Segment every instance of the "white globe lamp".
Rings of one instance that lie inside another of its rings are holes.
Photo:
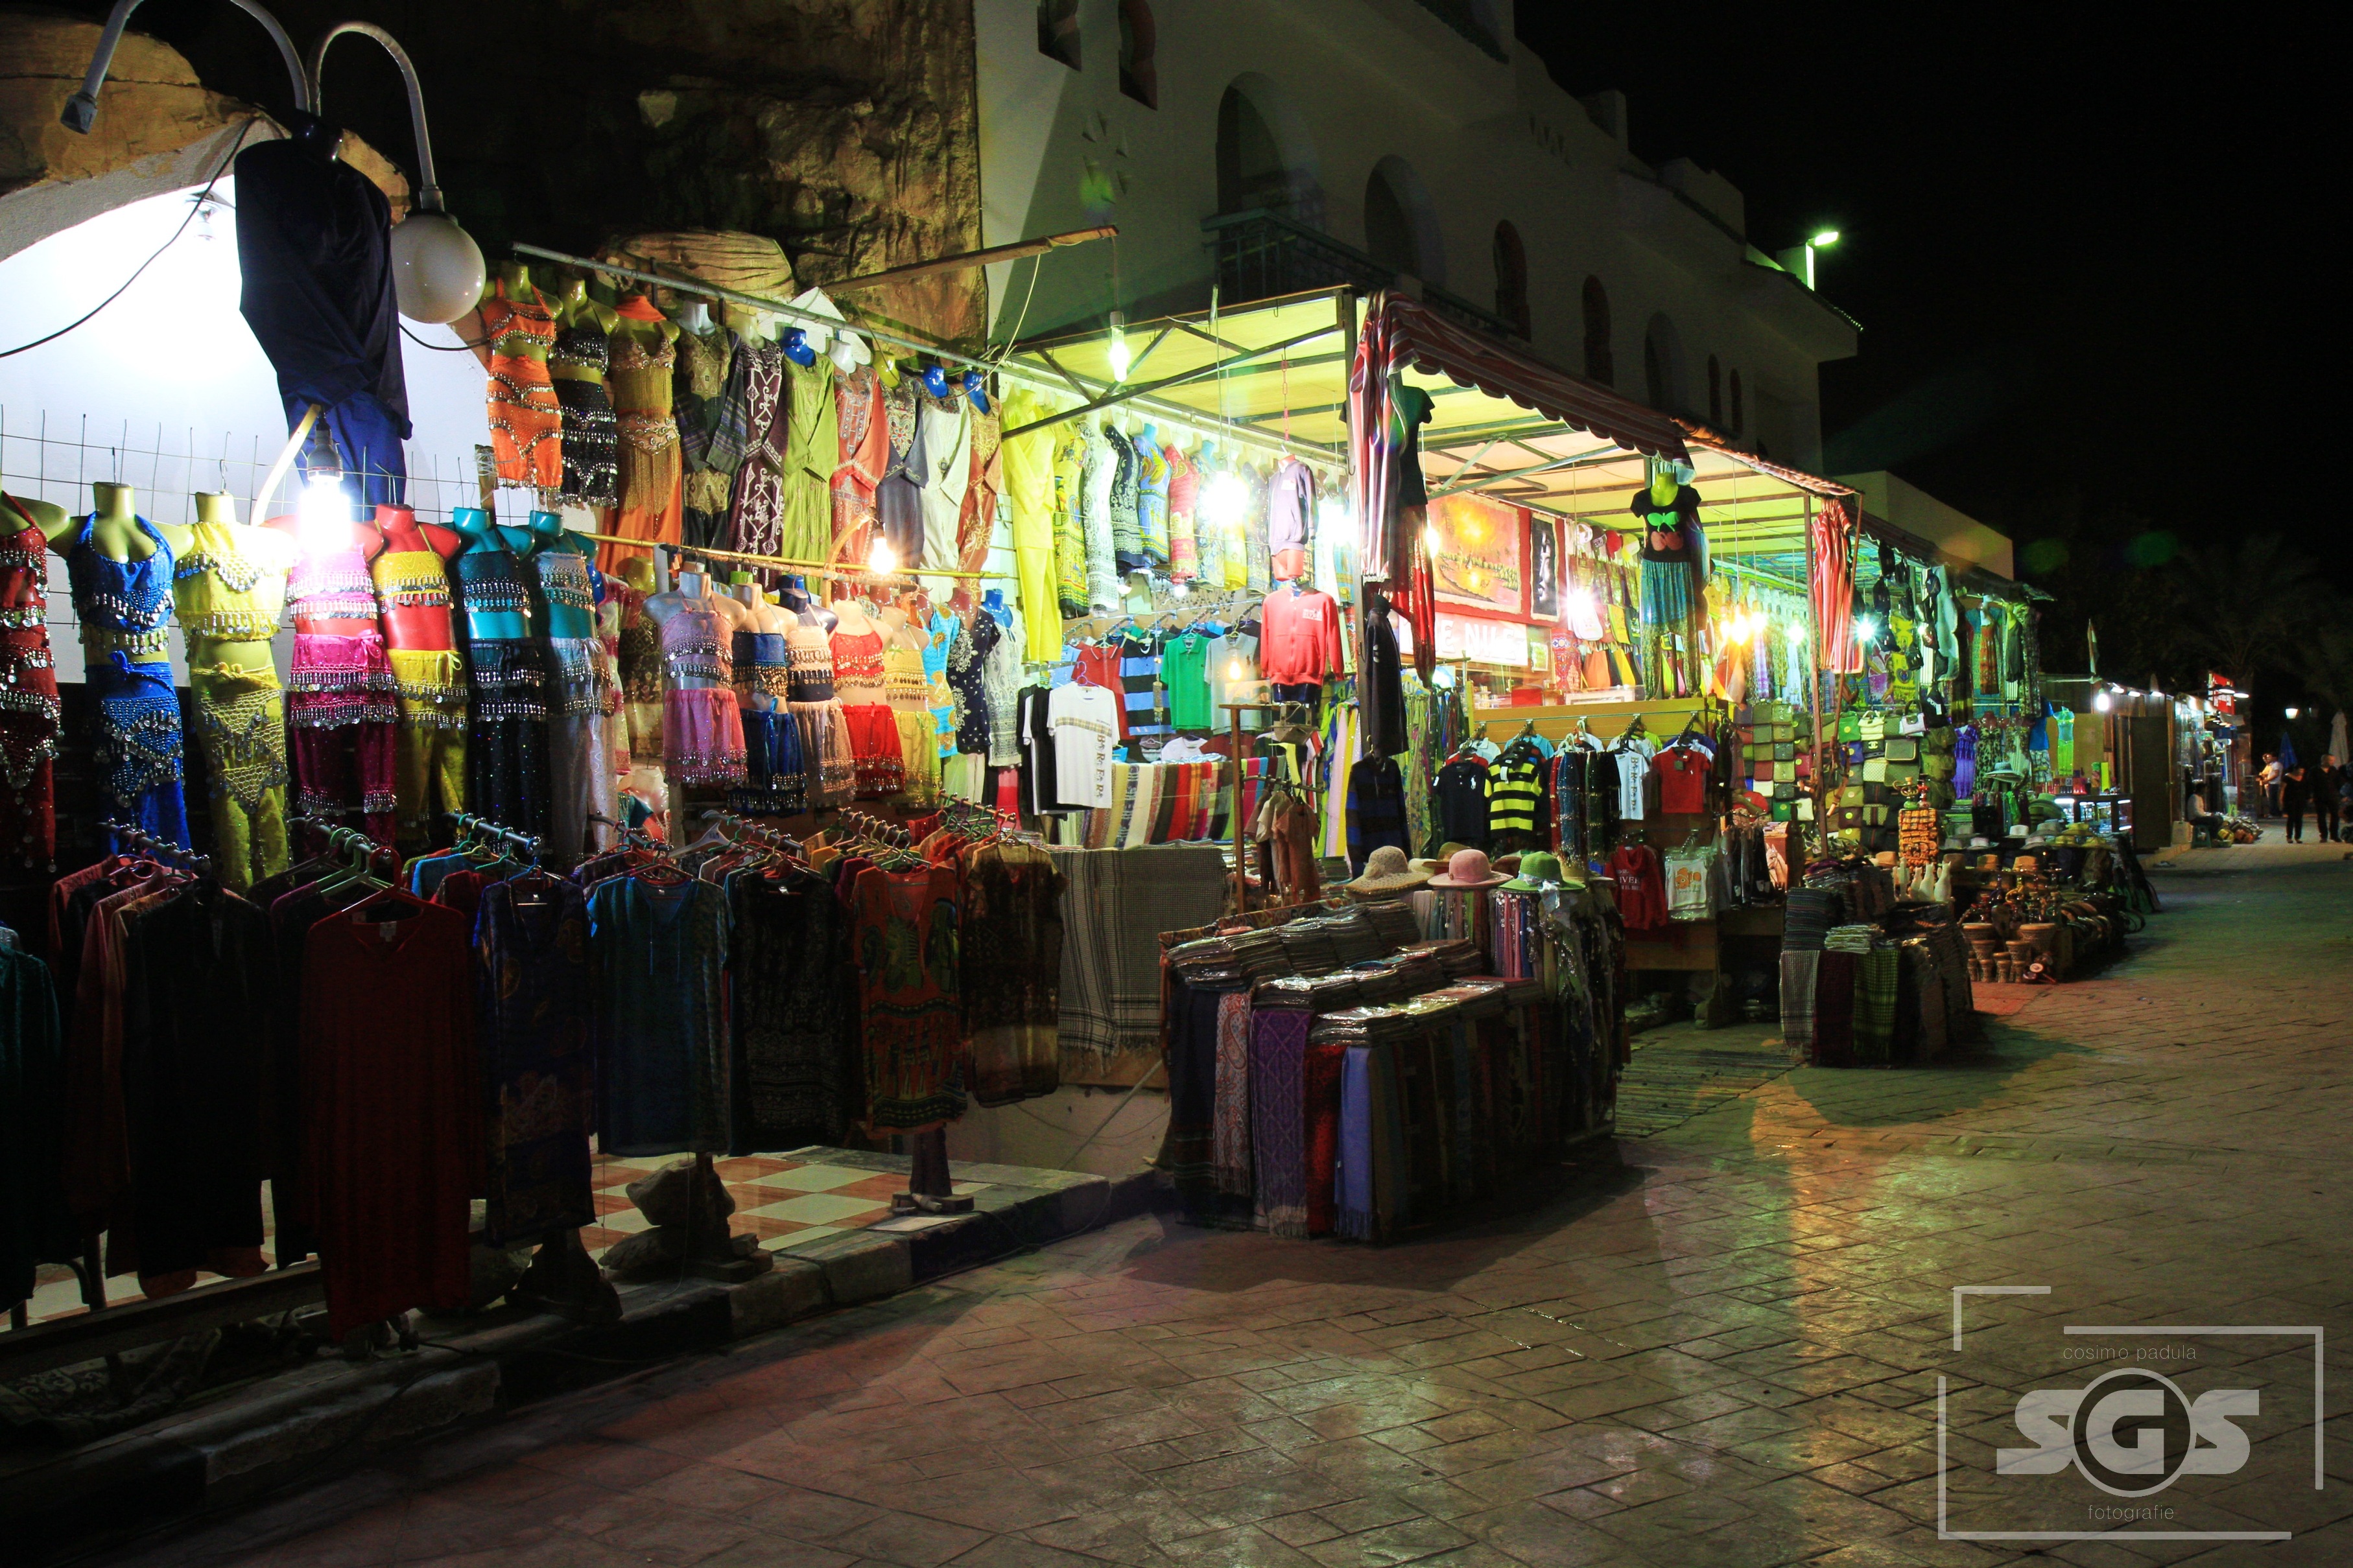
[[[445,211],[418,209],[392,229],[388,241],[397,307],[402,316],[422,323],[448,323],[470,311],[481,297],[487,276],[486,261],[478,245],[457,220]]]

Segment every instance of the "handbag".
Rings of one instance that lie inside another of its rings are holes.
[[[1915,739],[1905,736],[1892,737],[1884,742],[1884,756],[1890,763],[1915,763],[1918,759],[1920,743]]]

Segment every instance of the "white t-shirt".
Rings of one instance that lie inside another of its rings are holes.
[[[1621,820],[1639,821],[1645,819],[1644,800],[1644,784],[1651,771],[1650,762],[1642,752],[1630,747],[1617,753],[1616,758],[1620,776],[1620,798]]]
[[[1211,641],[1208,650],[1207,668],[1214,726],[1221,731],[1228,730],[1232,717],[1221,704],[1265,700],[1267,695],[1261,681],[1258,656],[1258,639],[1253,636],[1231,633]],[[1253,710],[1241,713],[1242,728],[1247,733],[1264,729],[1268,717],[1263,711]]]
[[[1061,803],[1073,806],[1112,806],[1112,752],[1117,742],[1118,700],[1110,690],[1074,682],[1052,689],[1048,701],[1048,721],[1055,744],[1057,793]]]

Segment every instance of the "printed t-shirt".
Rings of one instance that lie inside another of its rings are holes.
[[[1620,777],[1620,803],[1621,820],[1639,821],[1645,820],[1644,781],[1651,770],[1651,761],[1638,751],[1630,748],[1615,753]]]
[[[1062,804],[1072,806],[1097,807],[1113,805],[1112,791],[1112,749],[1117,738],[1119,698],[1108,689],[1074,683],[1052,689],[1048,704],[1048,722],[1053,735],[1055,756],[1055,789]]]

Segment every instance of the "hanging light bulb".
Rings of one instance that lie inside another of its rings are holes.
[[[1212,524],[1221,528],[1239,522],[1246,507],[1248,497],[1246,489],[1238,476],[1230,473],[1219,473],[1206,488],[1200,500],[1201,516]]]
[[[2113,705],[2112,698],[2106,690],[2100,690],[2094,695],[2094,706],[2096,710],[2103,713],[2110,711]]]
[[[343,489],[340,471],[312,471],[304,483],[297,507],[299,540],[305,552],[314,555],[334,550],[345,542],[352,519],[350,501]]]
[[[1792,643],[1802,646],[1809,640],[1808,628],[1802,621],[1794,621],[1788,626],[1787,635]]]
[[[1854,623],[1854,630],[1857,640],[1865,644],[1871,643],[1875,636],[1877,627],[1872,617],[1866,616],[1857,618]]]
[[[1124,331],[1124,317],[1123,312],[1115,310],[1110,312],[1110,340],[1108,352],[1109,366],[1113,384],[1125,382],[1132,363]]]
[[[1229,658],[1226,669],[1226,679],[1230,681],[1239,681],[1244,679],[1245,671],[1241,658],[1238,655]]]
[[[880,575],[888,575],[896,572],[899,564],[895,552],[886,540],[876,538],[871,548],[867,563],[869,570]]]

